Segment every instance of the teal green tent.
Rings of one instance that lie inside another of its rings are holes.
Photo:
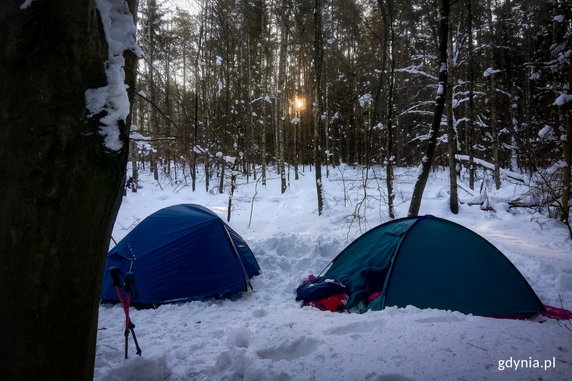
[[[404,307],[408,305],[424,308],[452,310],[484,316],[531,316],[545,310],[543,305],[526,280],[511,262],[494,246],[479,235],[464,227],[450,221],[432,216],[422,216],[396,219],[376,227],[359,237],[336,257],[324,275],[324,279],[334,279],[345,285],[348,298],[346,309],[361,305],[367,309],[377,310],[392,306]]]

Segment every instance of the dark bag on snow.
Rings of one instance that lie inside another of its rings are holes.
[[[346,287],[341,283],[333,279],[327,279],[324,277],[317,277],[304,282],[296,289],[296,300],[301,300],[305,302],[319,300],[337,294],[344,294],[346,291]]]

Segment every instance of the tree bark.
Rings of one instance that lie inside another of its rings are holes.
[[[449,48],[448,65],[450,72],[448,76],[448,86],[451,90],[447,96],[447,138],[449,176],[450,184],[449,205],[450,209],[453,214],[458,214],[459,210],[457,176],[456,161],[455,156],[457,152],[457,134],[454,120],[453,103],[454,98],[453,83],[455,64],[453,57],[455,52],[454,50],[451,33],[449,33],[448,42]]]
[[[385,146],[386,150],[386,178],[387,200],[388,214],[389,218],[395,218],[394,205],[394,173],[393,164],[394,160],[393,147],[393,119],[394,97],[395,59],[395,35],[393,25],[393,1],[388,1],[385,5],[383,0],[378,0],[378,5],[382,14],[383,22],[383,34],[384,42],[382,50],[382,71],[380,74],[380,80],[378,92],[376,93],[374,115],[373,123],[379,123],[383,118],[383,103],[382,91],[384,86],[387,94],[386,98],[385,116],[386,138]],[[387,85],[383,86],[384,78],[387,78]]]
[[[467,64],[468,68],[469,93],[468,110],[468,119],[465,137],[467,153],[469,156],[469,186],[472,191],[474,189],[475,181],[474,148],[475,125],[474,121],[475,117],[474,96],[475,83],[474,74],[473,25],[473,9],[472,0],[465,0],[466,2],[468,12],[467,21],[468,47],[468,60]]]
[[[314,153],[315,175],[318,210],[318,215],[321,215],[323,211],[323,191],[321,167],[322,155],[321,143],[322,131],[322,103],[321,99],[322,51],[322,5],[321,0],[315,0],[314,5],[314,87],[313,91],[314,105]]]
[[[489,76],[490,118],[490,126],[492,138],[493,159],[494,169],[493,171],[494,175],[495,188],[498,190],[501,186],[500,171],[500,152],[499,131],[496,112],[496,87],[495,74],[491,73]],[[492,4],[491,0],[488,0],[488,9],[487,13],[489,29],[489,67],[495,70],[494,53],[494,45],[495,41],[494,36],[494,30],[492,18]]]
[[[196,151],[198,143],[199,113],[199,109],[200,77],[199,73],[202,50],[203,29],[203,21],[204,17],[201,17],[201,22],[199,30],[199,37],[197,47],[197,52],[194,66],[195,72],[195,85],[194,104],[193,127],[192,143],[191,147],[186,147],[187,151],[190,148],[191,158],[191,167],[192,189],[193,193],[196,189],[196,181],[197,153]],[[185,139],[189,139],[188,135]]]
[[[439,81],[432,124],[427,145],[426,144],[425,154],[422,159],[420,173],[415,184],[408,214],[410,216],[414,216],[418,215],[424,190],[433,161],[439,130],[444,109],[447,86],[447,48],[448,34],[449,0],[441,0],[439,38],[439,61],[440,63],[438,81]]]
[[[285,5],[284,8],[284,13],[281,18],[280,47],[279,56],[278,80],[275,103],[275,117],[277,129],[278,141],[279,163],[279,169],[281,181],[281,193],[285,192],[287,187],[284,156],[285,152],[285,118],[284,114],[285,76],[285,68],[287,56],[288,42],[287,18],[289,14]]]
[[[570,225],[570,207],[571,185],[572,157],[572,101],[568,101],[566,104],[566,109],[564,110],[566,117],[566,139],[563,143],[563,160],[565,165],[562,169],[562,208],[561,221],[567,225],[569,232],[569,236],[572,240],[572,228]],[[568,93],[572,95],[572,62],[569,63]],[[572,49],[572,38],[570,38],[569,43],[570,48]]]
[[[34,1],[27,9],[19,9],[20,1],[11,1],[0,7],[0,136],[2,142],[0,154],[3,169],[0,173],[0,275],[0,330],[3,339],[0,363],[3,380],[49,380],[54,379],[93,380],[100,282],[111,231],[121,199],[126,168],[129,120],[119,122],[123,148],[116,152],[105,148],[99,130],[99,114],[90,118],[86,117],[85,91],[106,85],[105,61],[108,57],[107,46],[93,0],[52,1]],[[125,81],[134,89],[135,57],[128,55]]]

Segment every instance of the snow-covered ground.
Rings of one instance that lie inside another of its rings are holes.
[[[329,178],[324,178],[326,205],[324,216],[317,216],[314,177],[307,169],[296,182],[292,171],[290,188],[281,196],[278,175],[270,173],[266,188],[252,179],[246,184],[244,178],[236,191],[230,225],[247,241],[261,266],[262,274],[252,279],[254,290],[239,299],[165,305],[155,310],[130,310],[143,356],[136,356],[131,338],[129,360],[123,358],[123,311],[120,306],[101,305],[99,317],[95,380],[402,380],[572,380],[572,324],[550,320],[543,322],[493,319],[440,310],[421,310],[414,307],[388,309],[363,314],[333,313],[300,306],[295,300],[294,290],[307,275],[319,273],[345,246],[366,230],[388,220],[383,186],[382,173],[369,173],[368,200],[359,206],[363,195],[362,170],[345,167],[331,169]],[[477,206],[462,204],[458,216],[448,211],[448,173],[439,171],[431,174],[425,193],[420,214],[431,214],[455,221],[479,233],[502,251],[523,274],[545,304],[572,309],[572,241],[567,238],[567,230],[558,222],[524,209],[509,211],[506,203],[519,188],[507,183],[500,191],[489,194],[496,211],[483,211]],[[162,178],[159,185],[148,173],[141,173],[141,189],[124,197],[113,235],[117,242],[146,216],[164,207],[180,203],[196,203],[206,206],[225,219],[228,195],[204,191],[204,183],[199,184],[200,190],[192,193],[189,186]],[[406,216],[415,174],[415,169],[400,169],[396,181],[396,209],[398,217]],[[368,218],[351,219],[356,209]],[[465,191],[459,191],[462,201],[473,199]]]

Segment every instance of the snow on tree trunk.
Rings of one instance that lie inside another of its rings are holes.
[[[0,73],[3,82],[0,88],[0,134],[3,144],[0,159],[5,167],[1,170],[2,197],[0,201],[0,251],[3,255],[0,282],[1,326],[4,348],[0,361],[3,380],[56,379],[93,380],[100,282],[111,231],[123,191],[127,158],[130,92],[134,89],[135,56],[125,54],[125,81],[130,86],[126,94],[120,67],[110,68],[116,63],[123,64],[123,49],[116,50],[116,44],[127,42],[108,37],[134,21],[123,2],[110,2],[111,32],[100,1],[86,0],[30,1],[27,8],[19,9],[17,1],[6,2],[0,9]],[[86,89],[99,89],[108,96],[98,110],[93,103],[86,111]]]

